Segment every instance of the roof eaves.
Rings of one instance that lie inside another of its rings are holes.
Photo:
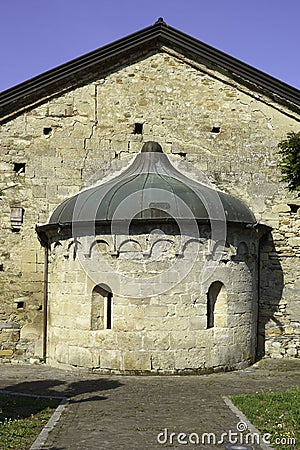
[[[263,92],[277,101],[297,110],[299,113],[300,107],[300,90],[289,85],[257,69],[198,40],[174,28],[169,27],[162,30],[161,37],[168,44],[190,55],[191,57],[208,65],[217,67],[240,83],[249,86],[253,89]]]

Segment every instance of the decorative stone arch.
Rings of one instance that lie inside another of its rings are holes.
[[[181,253],[183,257],[184,256],[187,255],[190,253],[194,253],[195,251],[196,248],[199,253],[202,249],[202,252],[205,245],[206,244],[205,239],[195,238],[190,238],[183,244]]]
[[[96,239],[91,245],[89,250],[88,257],[91,257],[93,249],[96,248],[101,254],[105,254],[108,253],[110,245],[109,244],[106,240],[102,239]]]
[[[112,328],[112,319],[113,295],[110,288],[104,284],[94,286],[92,293],[91,308],[91,330],[103,330]]]
[[[232,248],[228,241],[220,240],[213,245],[213,248],[210,255],[209,254],[209,259],[211,259],[215,261],[222,260],[229,260],[232,254]]]
[[[227,302],[227,292],[225,287],[223,283],[219,281],[214,281],[210,286],[207,293],[207,328],[212,328],[216,327],[219,328],[223,328],[227,327],[227,311],[228,307]]]
[[[150,251],[149,254],[150,256],[156,258],[156,259],[162,257],[167,254],[168,254],[168,258],[170,256],[174,256],[176,252],[176,244],[173,239],[165,238],[157,238],[151,245]]]
[[[142,247],[140,243],[135,239],[126,239],[119,245],[118,252],[120,253],[124,252],[125,253],[131,252],[132,253],[142,253]]]

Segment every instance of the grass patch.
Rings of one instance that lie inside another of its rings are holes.
[[[271,434],[270,442],[272,447],[278,450],[296,449],[300,447],[300,390],[292,390],[284,392],[270,392],[239,395],[230,397],[235,406],[239,408],[254,426],[263,434],[267,432]]]
[[[28,450],[36,438],[51,416],[53,412],[60,402],[52,399],[41,399],[30,397],[14,396],[4,395],[0,394],[0,450]]]

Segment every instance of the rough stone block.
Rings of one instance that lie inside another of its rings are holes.
[[[212,350],[210,354],[210,359],[209,363],[211,367],[226,366],[230,366],[238,363],[243,361],[243,357],[241,349],[238,345],[229,345],[225,346],[215,346]]]
[[[203,349],[192,349],[188,351],[184,350],[179,350],[175,352],[175,365],[176,369],[200,369],[204,367],[205,361],[205,350]]]
[[[174,332],[170,333],[170,349],[176,351],[176,349],[190,349],[196,347],[196,343],[197,341],[196,337],[196,333],[192,333],[191,331],[182,332],[180,331],[176,331],[178,332]]]
[[[151,330],[172,331],[178,330],[182,331],[187,330],[188,326],[188,318],[177,318],[173,316],[169,317],[167,316],[162,318],[156,317],[151,318],[153,319],[145,319],[146,325],[144,329],[146,330],[151,329]],[[150,326],[152,328],[147,328]]]
[[[69,364],[71,365],[89,368],[98,367],[99,367],[99,350],[95,349],[70,346],[69,349]]]
[[[35,251],[25,251],[23,252],[22,253],[22,263],[36,263],[37,258],[36,253]]]
[[[20,329],[20,324],[16,323],[17,322],[13,322],[7,321],[9,322],[0,322],[0,330],[5,330]]]
[[[157,332],[150,331],[148,332],[146,331],[143,338],[143,348],[146,350],[166,350],[168,349],[170,345],[169,340],[169,333],[167,332],[155,331]]]
[[[167,306],[153,305],[149,305],[151,306],[147,306],[145,310],[145,317],[164,317],[167,315],[168,311],[168,307]]]
[[[124,369],[127,370],[144,370],[146,371],[151,369],[151,362],[150,353],[148,352],[125,352],[124,355]]]
[[[215,341],[216,342],[229,344],[233,344],[234,342],[234,335],[233,330],[223,327],[225,328],[213,328],[213,333]]]
[[[295,237],[288,239],[288,242],[291,247],[300,247],[300,237]]]
[[[100,367],[103,369],[109,369],[118,370],[122,369],[122,353],[118,350],[102,350],[101,348],[100,353]]]
[[[55,340],[51,341],[51,335],[50,333],[48,337],[50,345],[48,347],[48,354],[51,360],[52,359],[60,363],[65,364],[69,364],[69,350],[68,345],[63,343],[55,342]]]
[[[143,337],[140,333],[136,332],[125,332],[119,331],[116,336],[117,342],[116,347],[120,350],[128,350],[126,351],[132,350],[137,351],[142,349],[143,345]],[[106,346],[104,341],[103,343],[105,347]]]
[[[291,210],[290,206],[286,204],[282,203],[283,204],[279,204],[272,206],[272,212],[275,213],[281,213],[290,212]]]
[[[33,186],[32,191],[33,197],[36,198],[45,198],[46,196],[46,187],[45,185],[41,185],[39,186]]]
[[[206,321],[207,321],[206,317],[200,316],[196,316],[194,317],[190,317],[189,322],[189,329],[192,330],[202,330],[206,328]]]
[[[215,327],[220,328],[226,328],[228,324],[228,319],[227,314],[216,314],[215,317],[214,321]]]
[[[0,350],[0,357],[3,357],[8,356],[8,357],[13,355],[13,350],[9,349],[5,350]]]
[[[94,332],[93,331],[95,342],[95,347],[108,350],[114,350],[118,348],[117,341],[117,333],[113,330],[98,330]]]
[[[171,371],[175,369],[175,352],[173,351],[156,351],[152,353],[151,358],[152,369],[161,371],[165,371],[166,370]]]
[[[79,317],[76,317],[75,322],[74,319],[69,321],[69,323],[73,323],[73,327],[75,323],[78,329],[89,330],[90,330],[91,322],[90,316],[83,316]]]

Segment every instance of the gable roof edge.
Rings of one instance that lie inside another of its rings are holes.
[[[299,113],[300,109],[300,91],[277,79],[182,32],[168,25],[160,19],[154,24],[127,36],[45,72],[0,93],[0,108],[1,114],[0,123],[9,120],[11,115],[15,115],[22,112],[26,108],[46,99],[56,93],[79,86],[81,77],[88,71],[92,74],[97,72],[104,63],[108,64],[134,51],[157,49],[164,45],[170,46],[210,67],[214,66],[218,70],[233,78],[241,84],[245,84],[252,89],[260,91],[274,100]]]

